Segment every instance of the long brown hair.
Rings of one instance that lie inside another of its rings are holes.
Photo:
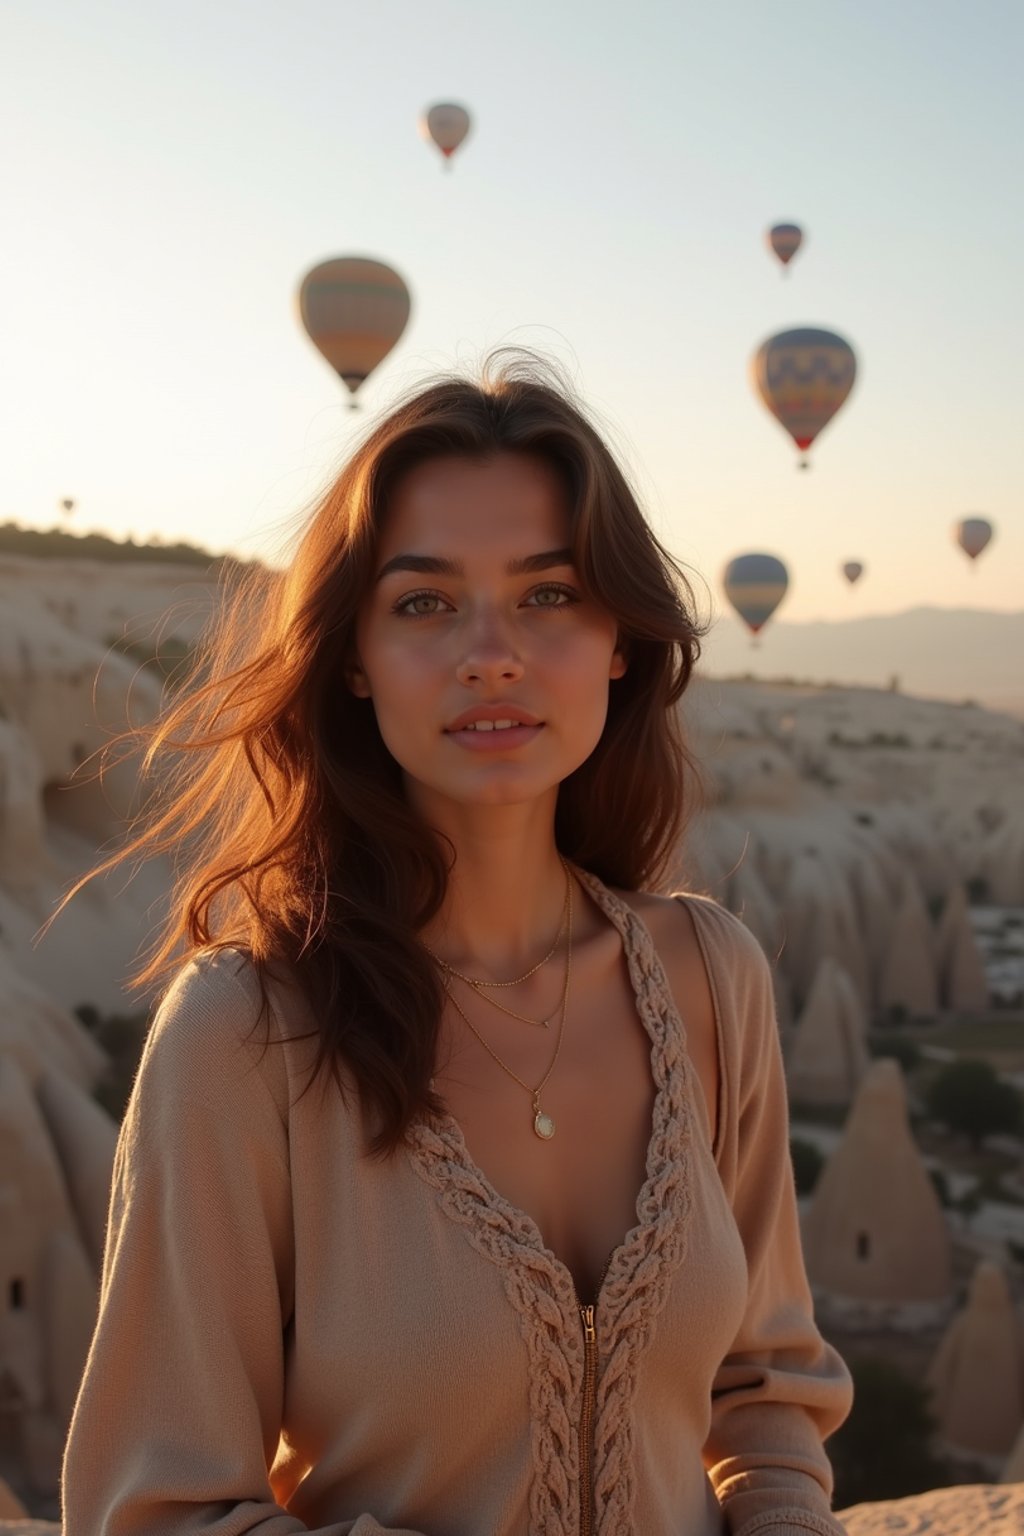
[[[363,1112],[377,1119],[368,1150],[378,1156],[394,1151],[413,1116],[443,1108],[430,1087],[443,1002],[439,971],[416,936],[443,904],[451,862],[448,850],[406,803],[399,769],[378,732],[372,701],[352,695],[344,681],[360,605],[374,582],[378,527],[391,490],[405,470],[433,456],[457,454],[481,460],[503,450],[538,456],[555,466],[567,484],[572,547],[584,592],[616,617],[629,659],[625,675],[610,682],[607,721],[593,754],[558,787],[555,834],[560,853],[613,886],[631,890],[657,886],[677,848],[701,781],[683,740],[678,709],[707,629],[696,618],[693,592],[681,568],[655,537],[615,459],[557,369],[528,353],[500,351],[487,360],[480,382],[453,375],[414,390],[368,432],[309,516],[290,564],[282,573],[254,564],[225,577],[217,613],[205,632],[187,680],[150,723],[114,739],[144,745],[142,780],[159,775],[122,846],[73,885],[56,911],[88,880],[131,857],[171,853],[175,871],[168,916],[130,985],[141,989],[180,965],[183,954],[236,946],[252,959],[269,1019],[268,978],[282,962],[317,1019],[318,1051],[308,1087],[328,1068],[344,1095],[343,1067],[355,1081]]]

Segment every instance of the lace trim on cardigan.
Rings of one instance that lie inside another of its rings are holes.
[[[649,932],[633,910],[590,873],[574,866],[575,875],[621,934],[638,1013],[651,1041],[651,1068],[656,1088],[645,1182],[637,1201],[638,1221],[615,1250],[600,1293],[598,1313],[599,1358],[593,1472],[597,1536],[618,1536],[631,1526],[635,1491],[632,1407],[640,1358],[664,1304],[671,1275],[683,1259],[691,1206],[690,1159],[693,1072],[685,1047],[685,1032]],[[465,1228],[472,1244],[500,1268],[507,1294],[517,1313],[530,1360],[530,1397],[534,1470],[530,1498],[530,1529],[538,1536],[561,1536],[575,1525],[580,1489],[577,1430],[582,1379],[582,1350],[568,1342],[581,1338],[576,1293],[569,1270],[546,1245],[533,1218],[503,1198],[472,1159],[458,1123],[448,1114],[437,1120],[414,1122],[407,1134],[411,1161],[418,1174],[436,1190],[444,1213]]]

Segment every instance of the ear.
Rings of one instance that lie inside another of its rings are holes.
[[[359,661],[355,658],[345,670],[345,680],[350,690],[357,698],[371,698],[371,691],[368,679]]]
[[[628,647],[620,638],[612,657],[609,672],[609,678],[613,680],[622,677],[628,668]]]

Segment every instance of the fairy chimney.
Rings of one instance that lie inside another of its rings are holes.
[[[786,1075],[790,1096],[794,1103],[844,1106],[851,1103],[869,1062],[865,1044],[865,1023],[860,1003],[849,976],[832,956],[826,955],[821,959],[808,1000],[792,1034],[786,1064]]]
[[[969,918],[965,893],[962,885],[958,884],[951,888],[941,916],[936,937],[936,943],[942,1004],[946,1009],[956,1011],[982,1011],[989,1005],[989,989],[982,960]]]
[[[839,1143],[820,1175],[805,1217],[803,1235],[808,1274],[814,1284],[833,1296],[874,1303],[901,1304],[942,1301],[949,1296],[952,1284],[950,1237],[941,1205],[910,1132],[902,1070],[893,1058],[873,1060],[862,1081]]]
[[[910,1015],[934,1014],[938,1007],[938,982],[930,923],[915,879],[907,875],[900,902],[891,925],[889,942],[879,981],[879,1004],[882,1009],[902,1008]]]
[[[1024,1419],[1024,1330],[1014,1309],[1005,1272],[999,1264],[983,1259],[974,1270],[965,1307],[953,1318],[941,1340],[927,1375],[940,1435],[949,1448],[967,1455],[1003,1459],[1009,1457]]]

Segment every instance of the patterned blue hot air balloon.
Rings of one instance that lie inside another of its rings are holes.
[[[722,580],[726,597],[751,631],[756,636],[781,602],[788,588],[789,579],[787,570],[782,561],[773,555],[761,553],[748,553],[732,559],[724,569]]]
[[[806,451],[845,401],[853,386],[857,370],[856,356],[849,343],[833,332],[815,328],[800,328],[779,333],[766,339],[759,348],[752,361],[753,382],[765,404],[794,440],[799,450]],[[802,458],[801,467],[806,468],[807,460]]]

